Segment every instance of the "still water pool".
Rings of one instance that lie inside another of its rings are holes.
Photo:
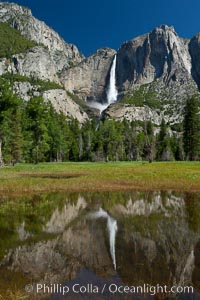
[[[27,196],[19,198],[1,199],[0,206],[0,295],[5,299],[23,299],[19,297],[25,296],[29,299],[123,299],[179,299],[183,300],[200,299],[200,195],[193,193],[181,193],[170,191],[161,192],[143,191],[106,192],[75,194],[54,194]],[[15,294],[15,298],[10,297]]]

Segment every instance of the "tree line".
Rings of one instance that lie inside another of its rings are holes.
[[[31,163],[61,161],[120,161],[147,160],[151,162],[155,160],[159,161],[180,160],[199,160],[200,156],[200,126],[199,103],[195,97],[188,99],[185,108],[184,123],[170,128],[163,120],[159,129],[149,121],[143,122],[129,122],[125,119],[121,122],[113,120],[89,120],[81,126],[76,119],[69,119],[61,113],[57,113],[50,103],[45,103],[42,97],[33,97],[30,101],[26,102],[20,99],[13,93],[8,81],[1,79],[0,86],[0,164],[9,164],[19,162],[27,162]]]

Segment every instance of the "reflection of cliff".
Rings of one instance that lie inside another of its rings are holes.
[[[10,270],[22,272],[34,280],[48,282],[59,282],[75,279],[82,269],[87,268],[101,278],[109,278],[117,272],[121,281],[126,284],[133,285],[139,285],[144,283],[166,285],[170,286],[175,284],[188,285],[193,281],[195,287],[199,289],[200,273],[200,235],[197,216],[197,208],[191,209],[193,201],[171,193],[164,193],[153,192],[148,194],[143,192],[135,198],[135,193],[132,198],[129,192],[129,198],[116,201],[106,209],[102,199],[104,210],[99,210],[104,212],[106,218],[88,218],[91,213],[98,212],[98,205],[91,201],[88,208],[87,197],[77,197],[77,201],[70,204],[69,202],[60,209],[56,208],[49,219],[43,227],[45,238],[31,243],[27,236],[27,243],[14,249],[10,249],[4,259],[0,262],[0,266],[9,268]],[[117,230],[115,248],[117,267],[116,272],[114,269],[107,224],[109,218],[117,221],[118,232]],[[107,194],[107,204],[112,198],[112,194]]]
[[[64,279],[69,279],[74,278],[81,268],[86,266],[100,276],[107,276],[115,273],[109,251],[109,247],[107,239],[106,224],[103,220],[90,220],[79,216],[83,211],[85,205],[80,205],[80,198],[76,205],[71,205],[64,206],[63,210],[60,214],[64,220],[64,212],[68,212],[64,224],[69,226],[60,233],[60,234],[46,241],[41,241],[35,244],[20,246],[15,249],[11,249],[3,260],[0,265],[8,266],[12,271],[20,271],[35,279],[42,279],[46,281],[56,281],[60,282]],[[53,227],[49,226],[53,224],[56,232],[61,228],[61,220],[54,217],[59,215],[56,209],[50,220],[45,227],[53,231]],[[85,203],[82,199],[81,203]]]
[[[200,289],[200,240],[199,240],[194,250],[195,262],[195,268],[193,274],[193,281],[194,285],[198,288],[199,291]]]
[[[134,199],[136,197],[131,197],[127,200],[125,205],[123,205],[116,203],[112,209],[113,212],[125,215],[126,216],[130,215],[133,216],[148,216],[152,214],[162,214],[166,217],[170,217],[171,215],[176,216],[180,218],[184,214],[185,206],[185,202],[183,196],[165,192],[147,192],[145,193],[138,193],[138,198]]]
[[[144,226],[146,227],[146,231],[144,235],[139,232],[132,232],[130,235],[130,226],[128,228],[121,228],[118,234],[117,245],[117,252],[118,272],[124,283],[129,284],[139,284],[143,283],[160,284],[165,284],[169,285],[190,283],[194,266],[194,254],[193,249],[197,241],[197,236],[193,235],[186,227],[179,228],[180,224],[172,224],[165,222],[156,222],[155,227],[152,231],[149,222],[145,221]],[[125,252],[127,256],[123,256]]]
[[[44,227],[43,231],[50,233],[57,233],[62,232],[69,223],[78,216],[83,209],[86,208],[87,205],[85,200],[83,197],[79,196],[76,204],[68,204],[64,205],[64,206],[60,212],[59,208],[56,208],[52,215],[50,219]]]
[[[107,238],[106,226],[105,222],[97,220],[90,220],[82,220],[72,227],[65,231],[59,240],[58,246],[60,250],[64,254],[68,256],[68,260],[69,259],[74,256],[80,263],[83,267],[85,266],[99,275],[103,277],[114,273],[113,268],[112,260],[110,256],[108,243]]]
[[[118,204],[114,205],[111,211],[119,219],[121,224],[117,240],[117,251],[118,273],[125,284],[140,284],[145,283],[158,284],[166,284],[170,286],[176,284],[181,285],[185,285],[192,282],[192,275],[194,268],[196,251],[194,251],[200,234],[198,230],[195,233],[191,228],[191,224],[188,223],[188,214],[187,207],[183,198],[168,194],[164,196],[160,193],[154,192],[154,197],[148,201],[142,198],[133,202],[131,198],[125,205]],[[200,253],[196,256],[200,258]]]

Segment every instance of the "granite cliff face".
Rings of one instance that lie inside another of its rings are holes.
[[[191,56],[192,66],[192,75],[198,86],[200,88],[200,53],[200,33],[199,33],[193,37],[190,41],[189,46],[189,51]]]
[[[117,53],[112,49],[106,48],[99,50],[94,54],[85,59],[78,65],[65,71],[61,75],[61,81],[66,89],[71,91],[78,95],[78,96],[86,101],[95,101],[103,103],[107,101],[106,96],[106,90],[108,83],[109,77],[109,73],[114,54]]]
[[[147,84],[159,78],[162,78],[163,82],[169,84],[170,81],[179,81],[183,80],[185,81],[191,78],[191,68],[192,70],[191,59],[188,47],[188,42],[178,36],[173,27],[169,27],[165,25],[156,28],[151,32],[127,42],[124,43],[120,48],[117,55],[117,84],[119,91],[123,91],[135,85]]]
[[[5,22],[18,30],[25,37],[36,42],[36,46],[22,53],[18,53],[9,58],[1,57],[0,62],[0,75],[9,73],[57,83],[63,88],[63,92],[59,91],[48,92],[48,97],[56,109],[60,108],[65,114],[77,118],[82,124],[89,116],[68,96],[68,103],[74,103],[70,106],[66,105],[66,97],[62,97],[65,90],[71,92],[91,106],[97,107],[99,103],[104,104],[102,109],[106,107],[108,89],[113,58],[117,57],[115,76],[119,102],[113,104],[106,109],[104,117],[120,120],[126,119],[130,121],[148,119],[159,126],[163,117],[168,124],[182,123],[184,103],[186,99],[194,95],[200,96],[199,92],[200,84],[200,34],[195,35],[191,40],[180,38],[173,28],[166,25],[161,25],[150,32],[126,42],[121,45],[117,52],[113,49],[105,48],[100,50],[86,58],[79,52],[76,46],[65,42],[58,34],[44,23],[33,17],[29,9],[13,3],[0,3],[0,22]],[[141,86],[144,101],[149,94],[153,94],[153,100],[157,101],[158,105],[144,104],[139,105],[128,101]],[[28,100],[29,98],[27,86],[31,84],[27,80],[27,84],[18,84],[18,94],[23,95],[23,99]],[[73,105],[73,112],[70,110]]]
[[[52,59],[48,50],[42,47],[37,46],[29,50],[25,53],[13,55],[11,60],[4,58],[0,63],[0,75],[4,74],[8,72],[13,74],[17,74],[46,81],[50,81],[60,83],[60,81],[57,75],[56,68],[55,64],[53,63]]]
[[[138,120],[143,121],[147,119],[160,126],[163,117],[167,123],[173,124],[182,122],[184,105],[186,99],[194,95],[199,95],[200,77],[199,57],[200,52],[199,43],[199,34],[190,40],[180,38],[173,28],[165,25],[161,25],[149,33],[133,39],[122,44],[117,53],[111,50],[104,49],[87,58],[77,66],[62,73],[61,78],[62,84],[68,89],[86,101],[94,101],[102,103],[106,102],[106,93],[108,89],[111,68],[114,55],[117,54],[116,75],[116,85],[118,92],[118,98],[119,102],[108,107],[105,112],[104,116],[112,119],[123,120],[124,117],[130,121]],[[143,86],[143,99],[149,94],[154,93],[153,97],[159,104],[156,108],[149,105],[136,105],[125,100],[132,97],[136,90]]]
[[[0,3],[0,22],[7,22],[13,27],[17,29],[27,38],[47,47],[49,51],[51,58],[55,65],[57,72],[60,72],[63,68],[67,68],[73,64],[80,62],[84,56],[80,53],[75,45],[66,43],[54,30],[49,27],[43,22],[33,17],[30,9],[23,7],[13,3]]]
[[[114,104],[106,110],[107,117],[121,120],[124,114],[129,121],[136,120],[144,121],[146,119],[150,120],[159,126],[163,117],[166,123],[172,124],[182,122],[184,104],[186,99],[194,95],[199,95],[200,77],[199,56],[200,52],[199,43],[199,34],[190,40],[183,39],[178,36],[173,27],[162,25],[149,33],[126,42],[120,47],[117,53],[116,82],[119,100],[124,99],[125,104]],[[149,105],[141,105],[138,107],[128,100],[126,105],[126,99],[130,99],[142,85],[143,101],[151,94],[151,98],[159,104],[157,107]]]
[[[0,3],[0,22],[4,23],[5,22],[16,29],[25,37],[29,40],[35,41],[37,45],[21,53],[16,53],[9,57],[2,57],[0,60],[0,76],[9,73],[13,75],[18,75],[22,76],[20,81],[19,76],[13,87],[13,91],[25,101],[29,101],[32,96],[42,96],[45,101],[51,102],[57,112],[62,112],[67,116],[71,118],[76,118],[81,123],[85,122],[88,118],[87,114],[73,101],[62,87],[59,76],[60,72],[65,69],[80,62],[84,57],[74,45],[66,43],[55,31],[48,27],[45,23],[40,21],[33,17],[31,11],[27,8],[18,5],[13,3]],[[59,84],[60,88],[44,91],[40,92],[40,86],[32,83],[32,79],[53,82]]]

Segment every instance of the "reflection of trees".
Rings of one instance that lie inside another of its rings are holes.
[[[185,196],[185,202],[187,215],[188,219],[188,223],[191,230],[195,231],[200,233],[200,194],[194,193],[186,193]]]

